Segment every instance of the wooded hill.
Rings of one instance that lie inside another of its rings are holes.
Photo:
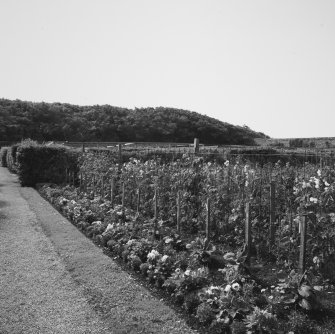
[[[246,127],[235,126],[201,114],[184,110],[164,107],[152,108],[140,108],[130,109],[106,105],[82,106],[60,103],[39,103],[16,100],[0,99],[0,141],[18,141],[22,139],[29,138],[41,141],[146,141],[191,142],[198,137],[201,143],[210,144],[241,144],[250,145],[254,144],[254,138],[267,137],[262,133],[257,133]]]

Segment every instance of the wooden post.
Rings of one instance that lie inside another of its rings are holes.
[[[103,200],[104,197],[104,177],[102,174],[101,181],[101,196]]]
[[[158,200],[157,196],[158,192],[157,193],[157,188],[155,188],[154,203],[154,218],[157,219],[158,217]]]
[[[72,181],[74,187],[75,185],[75,173],[73,170],[72,175]]]
[[[114,179],[112,176],[110,187],[110,196],[111,204],[113,207],[114,195]]]
[[[156,235],[158,219],[158,206],[157,208],[158,199],[157,188],[155,188],[154,201],[154,220],[153,235],[153,239],[155,239]]]
[[[199,152],[199,140],[198,138],[194,138],[194,154],[198,154]]]
[[[306,216],[303,216],[300,222],[300,240],[299,259],[299,269],[301,274],[303,274],[305,270],[306,252],[306,243],[307,227],[307,223]]]
[[[205,247],[207,247],[209,243],[210,239],[210,232],[211,227],[210,220],[210,200],[211,199],[207,198],[207,205],[206,222],[206,236]]]
[[[181,207],[180,209],[180,202],[181,198],[180,191],[178,191],[177,194],[177,232],[180,236],[181,231],[181,227],[180,222],[181,218],[180,211]]]
[[[137,213],[139,213],[140,207],[140,188],[138,188],[137,193]]]
[[[95,179],[95,174],[93,174],[92,181],[93,193],[94,198],[95,196],[95,186],[96,188]]]
[[[82,191],[83,185],[83,176],[81,171],[79,174],[79,190]]]
[[[122,204],[121,202],[122,206],[122,209],[124,209],[125,201],[125,185],[126,184],[122,183]]]
[[[245,261],[247,265],[250,265],[250,261],[251,243],[252,243],[251,236],[251,231],[250,212],[250,204],[248,201],[245,206],[245,243],[247,255]]]
[[[83,142],[82,147],[82,153],[85,153],[85,144]]]
[[[119,167],[119,171],[121,170],[122,162],[122,144],[118,144],[118,153]]]
[[[272,244],[273,245],[275,234],[275,182],[272,181],[270,184],[270,227],[269,231],[270,243],[270,248]]]

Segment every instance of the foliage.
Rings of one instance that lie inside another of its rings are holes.
[[[49,141],[53,140],[66,141],[145,141],[192,142],[195,137],[199,138],[201,143],[216,144],[253,144],[256,137],[266,137],[261,133],[257,133],[245,127],[235,126],[198,113],[180,109],[159,107],[155,108],[135,108],[135,110],[106,105],[100,106],[80,106],[57,103],[36,103],[17,100],[13,101],[0,98],[0,140],[19,141],[23,138],[30,138],[41,141]]]
[[[55,183],[64,183],[67,169],[77,173],[77,156],[76,152],[68,150],[63,147],[57,146],[50,146],[37,144],[36,142],[28,140],[29,141],[24,141],[18,146],[16,159],[17,163],[17,171],[21,185],[24,186],[34,186],[38,183],[44,183],[48,182]]]
[[[7,167],[7,155],[8,147],[1,147],[0,152],[0,163],[2,167]]]

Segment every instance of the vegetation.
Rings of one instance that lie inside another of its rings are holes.
[[[68,168],[74,171],[77,171],[78,165],[78,156],[76,152],[69,150],[62,146],[53,145],[53,146],[42,145],[32,140],[25,140],[19,144],[11,146],[6,150],[2,148],[2,152],[6,153],[6,159],[5,166],[7,166],[11,172],[17,173],[21,186],[34,186],[38,183],[47,183],[47,182],[59,184],[64,183],[66,180]]]
[[[40,141],[143,141],[192,142],[194,138],[199,138],[201,143],[212,144],[254,144],[254,138],[261,137],[267,137],[262,133],[257,133],[246,127],[235,126],[198,113],[178,109],[161,107],[155,108],[135,108],[134,110],[106,105],[84,106],[56,103],[36,103],[17,100],[13,101],[5,99],[0,99],[0,141],[19,141],[25,138],[29,138]]]

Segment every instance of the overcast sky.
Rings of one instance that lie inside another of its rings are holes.
[[[107,104],[123,107],[153,107],[160,106],[180,108],[198,112],[237,125],[247,125],[257,131],[261,131],[272,137],[302,137],[335,136],[335,0],[120,0],[0,0],[0,97],[40,102],[64,102],[82,105]]]

